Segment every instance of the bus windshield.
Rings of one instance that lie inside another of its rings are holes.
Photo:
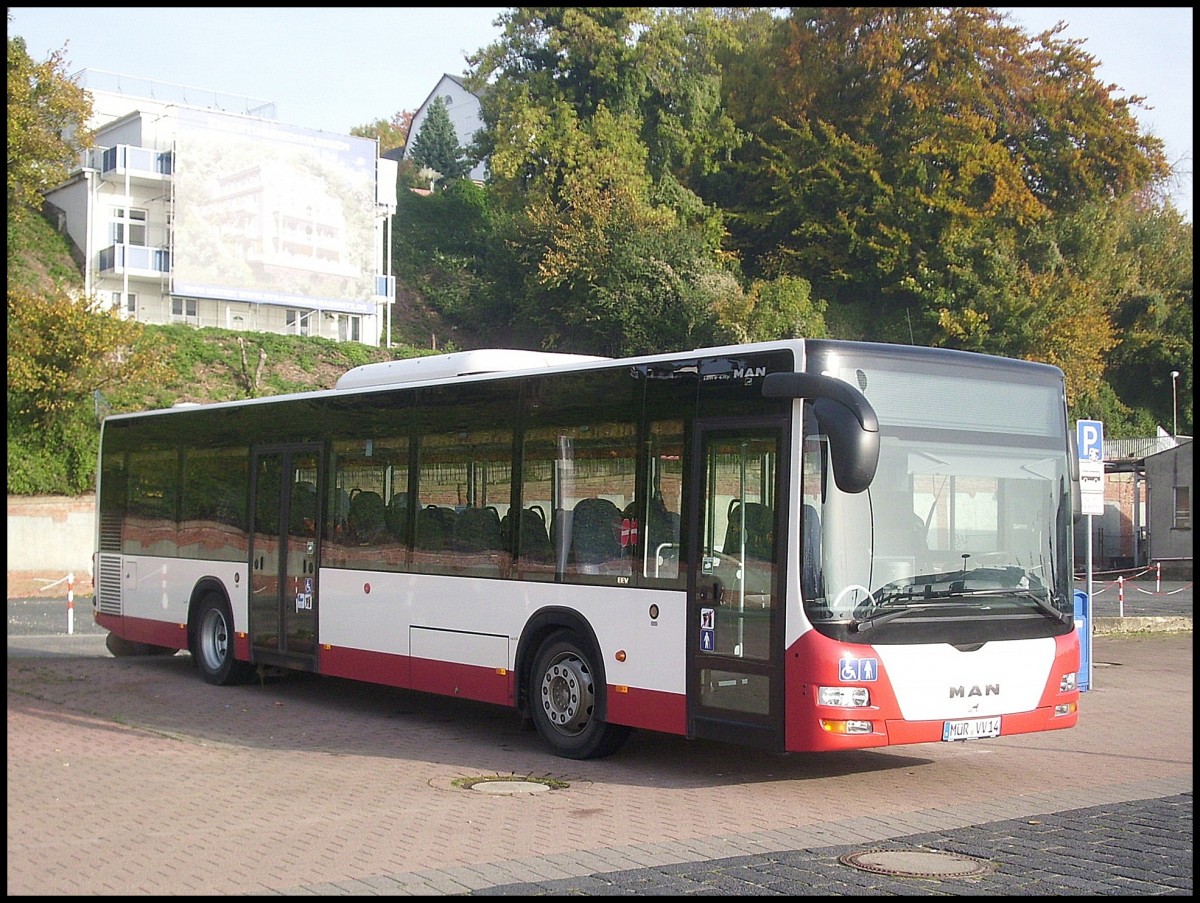
[[[806,609],[812,622],[845,622],[857,633],[885,623],[1004,617],[1042,620],[1049,626],[1066,624],[1073,609],[1070,481],[1063,426],[1065,418],[1060,385],[1020,382],[1001,368],[990,378],[953,372],[913,372],[875,367],[872,371],[851,368],[880,416],[880,463],[871,486],[859,494],[844,493],[824,474],[818,483],[806,478],[805,504],[814,508],[820,532],[819,577],[807,577]],[[814,461],[820,442],[805,445]],[[806,475],[817,468],[806,460]]]

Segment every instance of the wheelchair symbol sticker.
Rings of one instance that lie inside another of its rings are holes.
[[[878,676],[878,666],[877,659],[871,658],[858,659],[850,658],[842,658],[839,663],[839,679],[845,681],[876,681]]]

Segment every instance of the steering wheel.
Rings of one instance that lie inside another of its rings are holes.
[[[871,591],[866,587],[859,584],[847,584],[838,594],[830,607],[832,610],[836,611],[840,608],[840,604],[843,599],[849,592],[861,590],[869,598],[871,598]]]

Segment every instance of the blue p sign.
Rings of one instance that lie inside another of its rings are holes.
[[[1103,461],[1103,423],[1099,421],[1081,420],[1077,422],[1077,438],[1079,461]]]

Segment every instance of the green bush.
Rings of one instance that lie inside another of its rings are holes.
[[[99,429],[91,409],[66,414],[42,429],[35,429],[9,415],[8,423],[8,495],[79,495],[94,490],[98,455]]]

